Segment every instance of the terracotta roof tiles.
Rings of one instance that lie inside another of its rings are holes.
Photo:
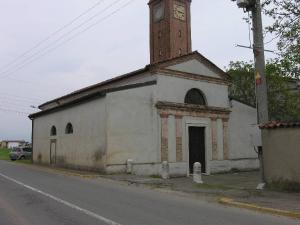
[[[273,121],[266,123],[259,126],[261,130],[262,129],[269,129],[286,128],[290,128],[299,127],[300,129],[300,121],[290,122]]]

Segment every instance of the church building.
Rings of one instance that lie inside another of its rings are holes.
[[[143,175],[153,175],[161,173],[161,163],[168,160],[170,168],[170,174],[174,176],[183,176],[191,174],[193,162],[200,162],[204,173],[208,174],[236,169],[251,169],[258,168],[257,154],[254,150],[255,141],[260,135],[257,126],[257,118],[256,109],[251,106],[229,98],[230,77],[212,62],[196,51],[192,53],[190,0],[149,0],[150,14],[150,64],[141,69],[79,90],[40,105],[41,111],[29,116],[32,121],[33,161],[37,163],[80,169],[99,171],[105,173],[124,173],[126,169],[126,163],[129,158],[133,160],[133,173]]]

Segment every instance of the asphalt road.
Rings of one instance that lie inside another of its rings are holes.
[[[169,193],[165,193],[137,187],[129,186],[117,182],[104,179],[87,179],[59,174],[35,168],[3,161],[0,161],[0,225],[110,225],[224,225],[300,225],[299,221],[232,208],[228,208],[223,206],[188,197],[179,196]]]

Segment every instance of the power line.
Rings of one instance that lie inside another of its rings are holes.
[[[13,95],[9,93],[4,92],[0,92],[0,97],[5,96],[16,98],[22,99],[26,99],[36,101],[43,101],[43,99],[38,97],[28,97],[16,95]]]
[[[47,84],[35,82],[30,81],[26,80],[18,79],[10,77],[0,77],[0,79],[7,79],[20,82],[25,83],[30,85],[34,85],[36,87],[38,86],[36,85],[41,86],[46,86],[57,87],[57,85],[52,83],[47,83]]]
[[[0,102],[2,101],[3,102],[16,102],[23,103],[28,105],[29,104],[38,104],[38,102],[33,100],[25,99],[19,99],[11,97],[9,97],[1,98],[3,96],[0,96]],[[40,100],[39,102],[41,102]]]
[[[70,26],[75,22],[82,17],[87,14],[95,8],[99,6],[101,3],[105,1],[106,0],[101,0],[97,2],[85,11],[78,16],[76,17],[68,23],[64,25],[42,40],[29,49],[22,53],[10,62],[5,65],[0,69],[2,70],[8,67],[13,64],[21,58],[22,58],[27,55],[34,50],[49,40],[54,36],[59,33],[63,30]]]
[[[31,103],[25,104],[21,104],[16,102],[4,101],[0,100],[0,104],[2,104],[2,106],[9,106],[18,107],[19,109],[21,108],[26,110],[31,109],[33,109],[34,104],[29,104]]]
[[[4,98],[0,98],[0,104],[11,105],[11,106],[15,106],[27,109],[34,108],[31,106],[35,106],[39,104],[35,101],[35,102],[28,100],[20,99]]]
[[[47,50],[57,43],[58,43],[67,36],[71,34],[89,22],[103,13],[109,9],[122,0],[117,0],[115,1],[99,12],[90,17],[83,22],[66,33],[63,34],[55,40],[50,43],[45,47],[24,59],[20,60],[21,61],[17,63],[16,64],[17,67],[19,63],[22,63],[21,64],[31,59]],[[8,66],[8,69],[4,71],[1,72],[0,75],[8,73],[10,70]]]
[[[130,0],[119,8],[115,10],[111,13],[104,17],[99,20],[81,31],[72,36],[61,43],[52,48],[51,48],[43,54],[34,58],[23,64],[18,67],[12,71],[0,77],[7,77],[16,72],[20,70],[29,64],[30,64],[43,57],[44,56],[60,47],[74,39],[78,36],[95,26],[107,19],[129,5],[136,0]]]
[[[9,112],[11,112],[19,114],[27,115],[31,114],[31,112],[27,112],[21,111],[11,109],[1,108],[0,106],[0,111]]]

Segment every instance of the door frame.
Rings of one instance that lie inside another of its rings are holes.
[[[189,128],[202,128],[200,129],[204,132],[202,133],[201,131],[201,137],[203,134],[204,138],[203,136],[204,142],[204,146],[201,146],[201,148],[202,149],[199,149],[201,152],[204,151],[204,160],[205,168],[205,172],[202,171],[203,174],[206,174],[206,160],[207,162],[206,157],[206,136],[205,131],[206,133],[206,128],[201,126],[189,126]],[[188,141],[190,141],[190,135],[191,137],[190,130],[190,129],[188,129]],[[191,153],[190,144],[189,142],[188,149],[188,156]],[[189,158],[189,162],[188,166],[189,171],[191,170],[190,165],[191,167],[190,162],[190,156]],[[199,162],[202,164],[202,163],[200,160]],[[202,147],[204,147],[204,148],[203,150]],[[201,138],[200,136],[199,138]],[[200,158],[202,158],[201,156]]]
[[[57,140],[55,139],[51,139],[50,142],[50,149],[49,154],[50,152],[49,163],[51,165],[55,165],[56,163],[56,154],[57,150],[56,152],[57,148]],[[55,145],[55,161],[53,164],[52,159],[52,146],[53,142]]]
[[[207,120],[205,117],[204,120],[197,120],[185,121],[185,133],[184,138],[185,136],[185,142],[184,147],[185,145],[185,150],[186,168],[187,176],[189,176],[191,175],[189,169],[189,127],[200,127],[205,129],[204,133],[205,137],[204,136],[205,142],[205,155],[206,173],[203,174],[209,175],[210,173],[210,160],[212,156],[212,152],[211,133],[210,119]]]

